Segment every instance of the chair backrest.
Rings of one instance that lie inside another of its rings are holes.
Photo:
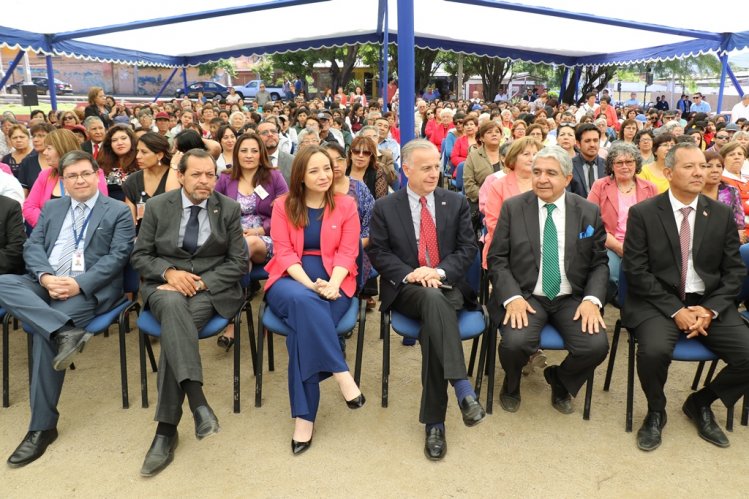
[[[140,282],[140,277],[138,273],[134,268],[129,260],[124,268],[123,287],[125,293],[131,293],[136,297],[139,290]]]
[[[742,302],[749,300],[749,243],[740,246],[740,253],[742,260],[744,264],[747,268],[747,273],[744,278],[740,292],[737,298],[737,301]]]
[[[466,162],[462,162],[458,164],[455,179],[455,184],[459,191],[463,192],[463,179],[464,163]]]

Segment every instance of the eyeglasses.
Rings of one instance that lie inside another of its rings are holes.
[[[96,175],[96,171],[86,171],[88,172],[83,172],[79,174],[68,174],[63,177],[66,181],[73,182],[77,182],[79,178],[81,178],[86,181],[90,180],[92,176]]]
[[[457,125],[462,125],[464,122],[464,120],[455,120],[454,124],[455,123]]]
[[[352,150],[351,152],[352,156],[358,155],[362,155],[366,157],[368,157],[372,155],[372,152],[368,150]]]
[[[701,97],[699,96],[695,96],[691,99],[696,100],[701,99]]]
[[[258,133],[260,134],[258,135],[265,137],[271,135],[277,135],[280,133],[276,130],[266,130]]]
[[[716,134],[715,139],[726,140],[730,139],[729,138],[729,136],[725,135],[717,135]]]
[[[619,161],[613,162],[613,166],[616,168],[627,167],[631,167],[635,166],[636,162],[635,160],[623,160]]]

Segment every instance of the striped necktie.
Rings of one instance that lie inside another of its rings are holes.
[[[552,212],[557,207],[553,204],[546,204],[547,216],[545,221],[542,254],[542,288],[544,293],[549,299],[553,299],[559,294],[561,283],[561,275],[559,265],[558,240],[557,230],[552,217]]]

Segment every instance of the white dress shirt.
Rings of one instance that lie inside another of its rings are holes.
[[[207,211],[207,200],[197,204],[202,208],[198,215],[199,231],[197,245],[198,248],[203,245],[210,235],[211,233],[210,223]],[[191,208],[194,204],[187,197],[184,192],[184,189],[181,189],[182,209],[182,213],[178,236],[178,247],[182,247],[187,226],[191,212]]]
[[[690,229],[690,238],[685,288],[685,293],[693,293],[704,294],[705,290],[705,284],[694,269],[693,257],[692,253],[694,238],[694,230],[697,213],[697,208],[698,196],[687,206],[674,197],[669,189],[669,198],[674,215],[677,229],[680,235],[683,216],[680,209],[688,206],[693,208],[688,217]]]
[[[82,203],[71,198],[71,204],[64,220],[57,239],[54,244],[48,259],[50,266],[54,269],[58,269],[62,253],[70,241],[74,240],[73,227],[73,219],[75,211],[79,204],[84,204],[89,209],[83,213],[84,220],[92,211],[99,197],[99,190],[88,200]],[[81,237],[81,243],[85,242],[86,235],[88,231],[88,223],[83,229],[83,233]],[[38,278],[45,274],[41,273]]]

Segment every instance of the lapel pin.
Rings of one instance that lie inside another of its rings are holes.
[[[441,205],[446,206],[447,203],[443,201],[442,200]]]
[[[214,209],[213,212],[215,214],[219,213],[218,212],[218,209]]]
[[[707,211],[703,211],[703,216],[708,216],[708,215]]]

